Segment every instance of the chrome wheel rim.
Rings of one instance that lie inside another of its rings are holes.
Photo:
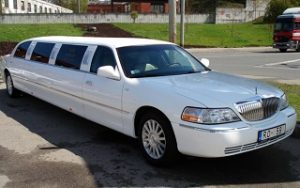
[[[7,90],[9,95],[12,95],[13,91],[13,85],[12,80],[10,76],[8,76],[6,80]]]
[[[147,121],[146,121],[143,126],[142,133],[142,140],[144,148],[147,153],[150,157],[154,159],[158,159],[162,157],[164,155],[166,148],[166,139],[165,134],[160,124],[156,121],[152,119]]]

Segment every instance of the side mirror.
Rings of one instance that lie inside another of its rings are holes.
[[[119,80],[121,79],[120,74],[117,68],[115,69],[111,66],[102,66],[104,67],[99,67],[97,71],[97,75],[105,77],[111,79],[115,80]]]
[[[204,66],[209,67],[210,63],[209,59],[205,58],[201,58],[200,61]]]

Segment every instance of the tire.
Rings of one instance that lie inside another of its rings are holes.
[[[6,85],[6,89],[9,96],[13,98],[19,96],[19,92],[14,86],[12,78],[10,74],[8,73],[7,72],[5,81]]]
[[[300,45],[298,41],[297,44],[296,52],[300,52]]]
[[[287,52],[287,49],[279,49],[281,53],[282,52]]]
[[[157,166],[167,166],[175,162],[179,157],[179,153],[177,149],[177,145],[175,137],[170,123],[162,114],[155,112],[150,112],[143,115],[139,123],[138,140],[139,146],[146,160],[150,163]]]

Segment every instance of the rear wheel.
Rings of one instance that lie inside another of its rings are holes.
[[[287,49],[279,49],[281,53],[282,52],[287,52]]]
[[[300,48],[299,41],[297,43],[296,52],[300,52]]]
[[[152,164],[161,166],[170,164],[178,159],[178,153],[176,141],[170,122],[162,115],[159,113],[151,112],[144,115],[139,123],[139,129],[138,133],[139,143],[140,148],[146,160]]]
[[[10,97],[15,97],[19,95],[19,91],[14,87],[13,81],[11,75],[8,73],[7,72],[6,79],[6,86],[7,92]]]

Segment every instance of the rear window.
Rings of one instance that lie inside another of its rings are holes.
[[[25,59],[27,51],[31,43],[31,41],[26,41],[28,42],[21,43],[17,48],[15,52],[14,57],[24,58]]]
[[[56,59],[56,63],[55,64],[59,66],[75,69],[80,69],[80,66],[84,55],[87,48],[87,46],[75,45],[69,45],[65,44],[61,47]]]
[[[31,60],[43,63],[48,63],[50,55],[54,46],[54,44],[52,43],[46,43],[38,42],[35,47],[31,57]]]

